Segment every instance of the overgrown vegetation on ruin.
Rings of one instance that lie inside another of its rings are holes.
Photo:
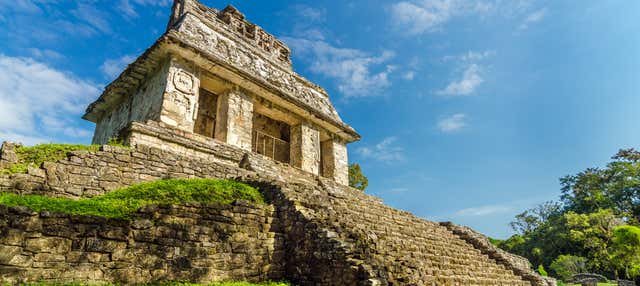
[[[243,200],[255,203],[264,203],[263,197],[258,190],[245,184],[233,181],[225,180],[199,179],[177,179],[173,180],[164,180],[140,184],[110,192],[104,195],[92,198],[76,200],[61,198],[54,198],[38,195],[19,195],[11,193],[0,193],[0,204],[10,206],[24,206],[36,211],[46,211],[79,215],[91,215],[109,218],[130,219],[140,207],[151,205],[181,204],[189,202],[212,203],[230,203],[236,200]]]
[[[149,284],[147,285],[162,286],[290,286],[290,284],[285,282],[264,282],[260,283],[238,282],[216,282],[209,284],[200,284],[177,282],[169,282],[165,283]],[[34,283],[30,284],[22,284],[29,286],[83,286],[89,284],[65,283]],[[114,284],[98,284],[96,285],[108,286]]]
[[[69,152],[78,151],[98,151],[102,145],[63,144],[40,144],[33,146],[20,146],[15,149],[15,152],[18,157],[18,162],[8,167],[9,168],[0,169],[0,174],[5,174],[26,173],[29,166],[38,167],[44,162],[53,162],[64,159],[66,158]],[[127,147],[120,141],[114,140],[110,140],[108,145],[122,147]]]

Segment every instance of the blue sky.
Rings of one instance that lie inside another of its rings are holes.
[[[351,162],[359,162],[370,179],[369,193],[383,198],[388,204],[436,221],[447,220],[471,226],[491,236],[506,238],[511,232],[507,224],[517,212],[559,196],[558,178],[592,166],[603,166],[619,148],[639,146],[638,109],[640,105],[640,1],[433,0],[277,1],[228,0],[203,2],[218,9],[232,3],[251,20],[287,42],[293,50],[294,70],[327,89],[344,120],[361,132],[363,140],[349,146]],[[79,119],[86,105],[97,97],[105,85],[164,31],[172,1],[132,0],[97,1],[21,0],[0,2],[0,138],[32,144],[40,142],[90,142],[94,125]]]

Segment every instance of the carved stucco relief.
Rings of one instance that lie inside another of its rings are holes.
[[[187,15],[177,30],[183,40],[217,57],[221,60],[259,78],[262,78],[284,92],[293,96],[306,104],[315,110],[320,112],[338,121],[341,121],[337,113],[330,103],[328,98],[289,72],[285,71],[273,64],[260,58],[257,54],[237,44],[219,33],[192,15]]]
[[[198,98],[199,80],[194,74],[194,71],[185,64],[173,59],[171,61],[167,79],[167,86],[165,92],[161,121],[187,131],[193,131],[194,120],[197,107]]]

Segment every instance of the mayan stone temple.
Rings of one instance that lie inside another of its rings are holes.
[[[83,118],[96,123],[93,143],[103,145],[98,150],[72,151],[62,160],[29,167],[26,173],[0,174],[0,191],[72,199],[92,198],[138,183],[177,178],[207,178],[236,180],[257,188],[265,197],[266,204],[252,204],[242,200],[227,204],[188,203],[180,205],[142,207],[131,220],[32,211],[28,208],[0,206],[0,283],[53,282],[140,284],[173,281],[208,283],[219,281],[288,281],[296,285],[555,285],[555,281],[538,275],[526,259],[499,250],[484,236],[468,228],[449,223],[435,223],[387,206],[380,200],[348,186],[347,144],[361,139],[355,130],[341,120],[326,91],[292,71],[290,48],[230,6],[221,10],[206,7],[195,0],[175,0],[165,33],[121,73],[87,109]],[[16,144],[4,143],[0,152],[0,168],[17,162]],[[125,142],[127,146],[107,145],[113,138]]]

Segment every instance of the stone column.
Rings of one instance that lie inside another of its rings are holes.
[[[172,58],[169,63],[169,67],[166,86],[163,97],[162,108],[160,115],[160,121],[171,126],[173,126],[185,131],[193,132],[194,128],[200,81],[193,66],[178,59]]]
[[[341,142],[340,140],[330,139],[322,142],[321,151],[323,167],[323,176],[330,178],[343,185],[348,185],[348,160],[346,144]]]
[[[251,150],[252,146],[253,116],[253,98],[237,88],[226,92],[218,97],[217,107],[216,122],[215,138],[228,144],[236,146],[249,151]]]
[[[291,128],[290,159],[292,165],[310,173],[319,174],[320,168],[320,133],[318,129],[307,123],[302,123]]]

